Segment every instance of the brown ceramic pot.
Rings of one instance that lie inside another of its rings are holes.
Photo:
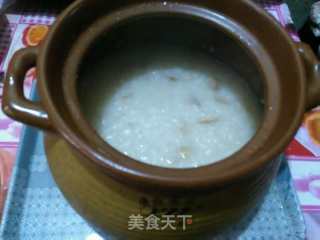
[[[16,53],[9,67],[6,79],[2,106],[5,113],[17,120],[45,130],[45,141],[47,157],[54,177],[65,196],[77,211],[102,233],[106,232],[129,239],[203,239],[208,235],[219,232],[247,215],[262,199],[278,169],[279,162],[277,158],[292,139],[301,122],[305,110],[320,102],[320,79],[317,59],[306,45],[293,43],[289,36],[268,14],[248,0],[220,1],[205,0],[201,1],[189,0],[164,1],[124,0],[106,2],[101,0],[79,0],[66,9],[57,20],[46,39],[39,48],[27,48]],[[249,143],[229,158],[217,163],[193,169],[167,169],[144,164],[121,154],[103,141],[86,120],[81,110],[81,87],[76,87],[79,75],[101,58],[124,47],[141,47],[149,43],[182,45],[204,51],[232,66],[247,79],[256,94],[264,103],[264,117],[258,132]],[[185,214],[193,216],[193,222],[185,229],[156,231],[128,230],[128,216],[139,215]],[[35,64],[37,68],[40,102],[33,102],[25,98],[23,92],[23,78],[27,70]]]

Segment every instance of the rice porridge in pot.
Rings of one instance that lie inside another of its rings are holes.
[[[143,52],[136,50],[132,50],[104,60],[92,68],[80,85],[82,109],[102,138],[119,151],[139,161],[158,166],[172,168],[192,168],[210,164],[221,160],[231,155],[240,149],[252,138],[260,124],[262,115],[262,107],[244,79],[237,72],[227,65],[220,62],[205,54],[183,49],[179,50],[167,47],[162,49],[150,47],[146,47]]]

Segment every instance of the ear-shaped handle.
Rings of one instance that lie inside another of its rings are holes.
[[[318,105],[320,105],[320,63],[318,59],[310,47],[310,46],[304,43],[297,43],[297,47],[301,57],[302,57],[304,63],[307,76],[308,83],[307,84],[307,109],[310,109],[317,106]]]
[[[23,90],[23,86],[25,75],[28,70],[36,65],[36,61],[38,53],[38,47],[30,47],[17,51],[10,62],[9,66],[4,83],[3,97],[2,108],[4,112],[10,117],[18,121],[44,129],[51,129],[51,126],[47,112],[45,110],[41,104],[41,102],[34,102],[27,99],[24,94]]]

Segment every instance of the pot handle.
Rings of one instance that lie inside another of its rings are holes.
[[[2,108],[5,114],[14,119],[21,122],[37,127],[48,130],[51,129],[51,126],[48,115],[43,107],[40,102],[34,102],[29,100],[25,97],[23,88],[25,75],[28,70],[36,65],[36,61],[39,49],[36,47],[30,47],[19,50],[15,53],[9,65],[6,76],[4,82],[3,97]]]
[[[320,62],[314,53],[309,45],[304,43],[297,43],[297,48],[299,53],[302,58],[304,63],[307,76],[308,83],[307,84],[307,108],[308,110],[319,105],[320,103]]]

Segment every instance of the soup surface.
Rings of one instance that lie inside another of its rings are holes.
[[[262,111],[257,99],[244,80],[231,68],[207,55],[192,51],[171,49],[167,47],[162,49],[149,47],[143,51],[133,50],[125,52],[101,61],[90,69],[80,87],[82,93],[80,96],[84,111],[102,138],[119,151],[137,160],[154,165],[171,168],[192,168],[210,164],[221,160],[233,154],[246,144],[254,135],[260,123]]]

